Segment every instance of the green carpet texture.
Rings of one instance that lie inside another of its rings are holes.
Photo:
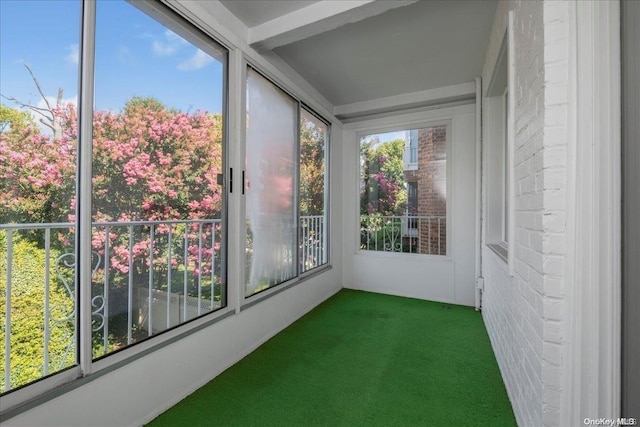
[[[515,426],[516,422],[480,313],[473,308],[351,290],[342,290],[220,375],[151,422],[149,426],[477,426]]]

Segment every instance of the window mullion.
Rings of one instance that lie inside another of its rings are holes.
[[[96,1],[84,1],[82,7],[82,22],[80,46],[80,73],[78,97],[78,159],[77,182],[77,232],[76,243],[77,262],[76,267],[76,281],[77,321],[76,336],[81,372],[86,376],[92,372],[91,319],[92,314],[91,305],[91,290],[92,270],[91,237],[92,233],[91,218],[92,190],[92,146],[94,91]]]
[[[300,203],[301,197],[300,193],[301,185],[301,111],[302,105],[300,101],[298,101],[298,107],[296,111],[296,139],[294,160],[295,164],[294,172],[296,175],[293,180],[294,184],[294,206],[296,222],[295,226],[296,228],[296,243],[294,249],[294,254],[295,276],[299,276],[303,271],[301,263],[300,249],[301,241],[301,214]]]

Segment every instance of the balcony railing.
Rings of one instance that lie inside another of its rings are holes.
[[[314,216],[304,216],[300,217],[300,254],[301,258],[302,272],[310,270],[326,263],[327,261],[327,229],[325,225],[325,220],[323,215],[316,215]]]
[[[96,222],[92,224],[92,276],[91,293],[93,357],[97,358],[224,306],[221,219],[193,220],[110,222]],[[76,282],[75,223],[38,223],[34,224],[1,224],[0,231],[0,340],[4,347],[0,361],[3,371],[0,381],[0,392],[5,392],[66,368],[75,364],[76,332]],[[323,216],[301,216],[300,257],[304,272],[327,262],[325,220]]]
[[[221,252],[221,219],[193,220],[111,222],[96,222],[92,224],[92,246],[91,250],[92,284],[82,289],[91,293],[93,357],[97,358],[191,319],[221,307],[223,299]],[[74,249],[75,223],[40,223],[36,224],[0,224],[0,288],[4,288],[0,297],[0,307],[3,311],[2,336],[4,347],[2,358],[3,375],[0,379],[0,391],[4,392],[75,364],[77,300],[75,274],[77,257]]]
[[[375,215],[361,215],[360,220],[360,250],[440,255],[446,255],[446,216],[383,216]]]

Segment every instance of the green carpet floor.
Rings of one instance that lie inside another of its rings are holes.
[[[150,426],[497,426],[515,426],[515,420],[480,313],[466,307],[350,290],[342,290],[232,367],[151,422]]]

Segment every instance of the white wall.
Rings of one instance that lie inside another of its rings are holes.
[[[559,425],[563,390],[561,386],[566,363],[563,357],[566,340],[563,334],[566,320],[563,316],[565,300],[564,271],[566,248],[566,178],[568,129],[569,5],[565,2],[504,1],[500,3],[497,10],[483,73],[483,81],[489,82],[507,24],[508,9],[514,10],[515,92],[515,153],[513,174],[515,187],[515,236],[514,275],[510,277],[507,263],[484,244],[482,265],[485,284],[483,299],[483,315],[492,344],[518,423],[522,426]],[[483,228],[487,223],[487,218],[483,218]],[[487,213],[486,202],[482,213]]]
[[[147,422],[185,397],[245,356],[278,332],[340,289],[340,272],[338,268],[292,288],[177,342],[152,353],[100,378],[2,423],[3,426],[59,426],[63,427],[122,426],[137,426]]]
[[[345,125],[343,150],[344,172],[344,233],[343,237],[344,253],[344,286],[349,288],[472,306],[474,302],[474,268],[475,250],[474,246],[475,224],[475,105],[467,105],[359,121]],[[419,126],[425,123],[451,121],[450,149],[447,160],[449,180],[447,189],[449,224],[447,256],[441,256],[389,253],[359,250],[359,151],[358,134]]]

